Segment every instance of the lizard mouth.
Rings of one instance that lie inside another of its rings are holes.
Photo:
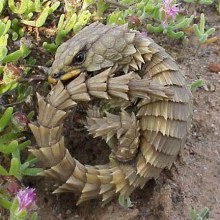
[[[75,69],[68,72],[64,73],[59,72],[61,73],[57,73],[52,76],[53,75],[49,75],[48,78],[48,82],[51,84],[55,84],[59,81],[57,80],[60,80],[64,82],[71,80],[75,78],[81,73],[81,69]]]

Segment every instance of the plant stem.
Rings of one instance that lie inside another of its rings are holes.
[[[107,0],[105,0],[105,2],[111,5],[115,6],[119,8],[125,9],[129,9],[129,6],[124,5],[119,3],[115,1]]]

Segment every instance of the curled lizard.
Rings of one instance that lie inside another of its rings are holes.
[[[73,192],[80,195],[77,204],[94,198],[101,197],[103,204],[107,203],[117,194],[127,197],[138,187],[143,188],[146,182],[152,178],[156,179],[164,168],[170,168],[181,150],[184,146],[192,112],[191,105],[191,94],[186,85],[185,78],[170,55],[150,38],[144,36],[139,32],[127,29],[127,25],[105,25],[98,23],[93,23],[85,28],[72,38],[61,45],[56,52],[55,59],[49,71],[49,80],[54,86],[45,99],[38,94],[39,113],[37,121],[29,125],[35,137],[38,146],[30,150],[38,159],[41,165],[45,170],[40,174],[56,179],[60,186],[54,192]],[[71,109],[81,102],[90,102],[94,105],[87,112],[87,121],[85,126],[91,135],[103,138],[112,151],[109,157],[109,163],[102,165],[84,165],[71,156],[64,143],[63,126],[64,121]],[[97,99],[110,105],[110,111],[101,111],[100,103],[95,105]]]

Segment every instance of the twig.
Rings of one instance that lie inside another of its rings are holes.
[[[8,104],[4,104],[4,107],[11,107],[12,106],[21,104],[25,102],[23,99],[22,101],[18,101],[13,103]]]
[[[48,78],[47,77],[46,75],[38,75],[36,76],[28,79],[24,78],[17,81],[20,82],[30,82],[28,83],[35,81],[44,81]]]
[[[18,67],[34,67],[40,69],[38,70],[43,70],[43,72],[47,73],[49,68],[45,66],[33,65],[21,65]]]
[[[124,5],[119,3],[115,1],[107,0],[105,0],[105,2],[111,5],[115,6],[119,8],[125,9],[129,9],[129,6]]]
[[[199,49],[201,48],[201,44],[200,42],[195,51],[195,57],[198,58]]]

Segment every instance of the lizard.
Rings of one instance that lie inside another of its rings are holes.
[[[37,146],[29,150],[36,156],[44,170],[40,175],[55,178],[59,185],[53,193],[72,192],[80,195],[77,205],[88,200],[100,197],[104,205],[117,195],[128,197],[137,188],[143,188],[147,181],[151,179],[157,179],[164,168],[170,169],[177,156],[184,146],[189,128],[192,112],[191,93],[186,84],[185,77],[172,57],[149,37],[143,36],[139,31],[129,30],[127,25],[106,25],[99,23],[91,23],[77,34],[59,46],[56,52],[54,61],[49,70],[48,79],[53,86],[51,90],[45,98],[37,94],[39,109],[37,121],[30,123],[29,126],[35,137]],[[93,103],[92,107],[88,109],[85,127],[92,136],[103,138],[111,150],[108,164],[94,166],[83,164],[71,155],[64,143],[63,126],[65,119],[72,109],[82,102]],[[110,105],[110,110],[101,111],[100,101],[96,105],[94,100],[100,100]]]

